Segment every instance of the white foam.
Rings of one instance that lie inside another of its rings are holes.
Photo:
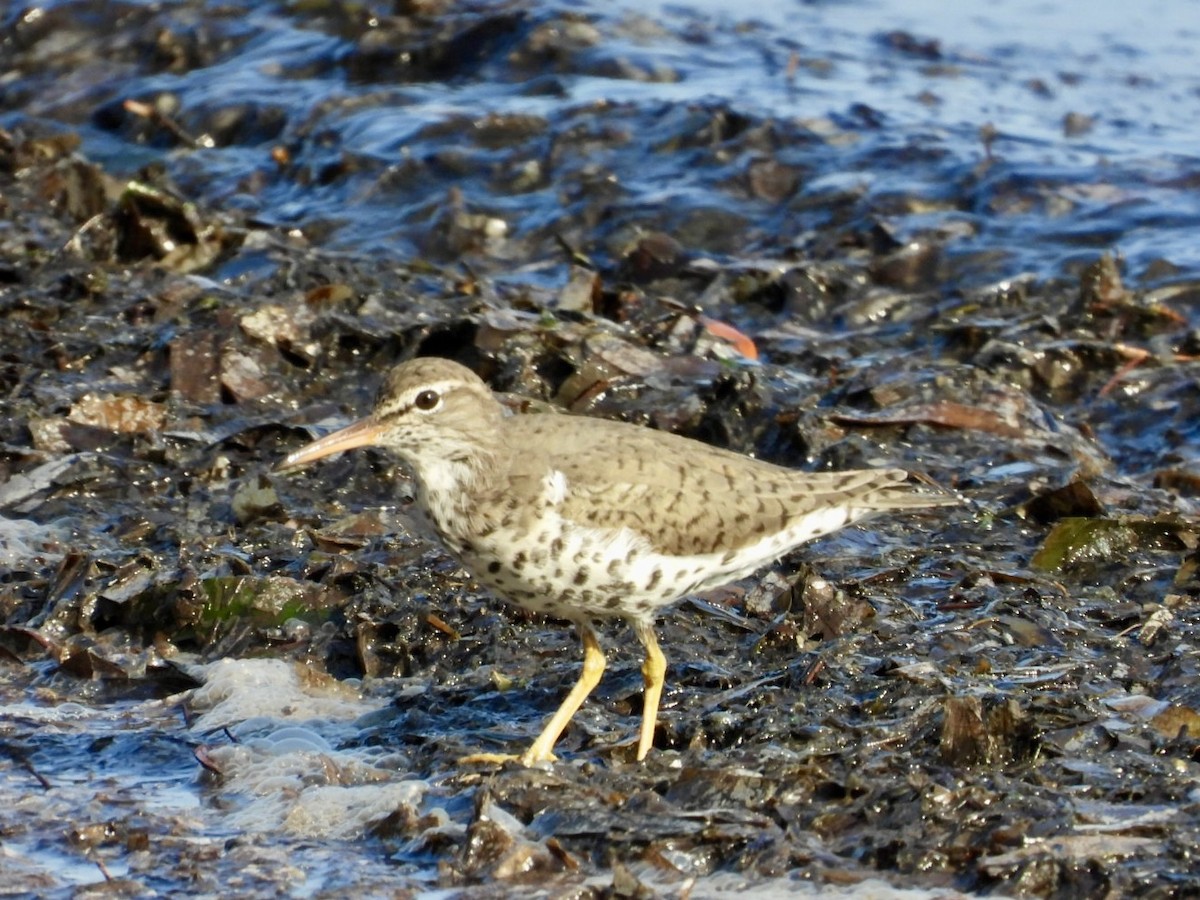
[[[60,559],[63,554],[63,545],[67,537],[64,529],[51,525],[43,525],[27,519],[11,519],[0,515],[0,567],[12,569],[36,560]]]
[[[334,680],[325,675],[311,674],[295,664],[282,660],[257,659],[247,660],[225,659],[199,669],[206,682],[192,693],[191,708],[202,712],[194,724],[194,730],[204,732],[240,723],[257,717],[294,722],[312,719],[342,721],[352,720],[387,704],[367,702],[356,686]]]
[[[342,683],[283,660],[225,660],[191,670],[206,681],[191,694],[191,707],[200,712],[191,729],[209,743],[202,750],[203,759],[220,775],[216,783],[222,806],[234,808],[227,822],[237,830],[262,833],[286,832],[296,836],[315,839],[356,839],[398,809],[420,803],[428,783],[407,778],[393,767],[396,757],[392,754],[385,769],[379,751],[357,746],[355,720],[387,705],[365,699],[356,685]]]

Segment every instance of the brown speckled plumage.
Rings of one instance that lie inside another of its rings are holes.
[[[637,758],[649,751],[665,665],[651,629],[658,610],[690,592],[720,585],[747,575],[796,546],[877,511],[920,508],[958,502],[948,495],[914,492],[901,469],[813,473],[796,472],[667,433],[607,420],[547,414],[508,416],[484,383],[467,368],[446,360],[428,358],[401,364],[389,375],[371,416],[288,457],[285,467],[299,466],[334,452],[370,444],[392,449],[411,467],[418,486],[417,506],[448,551],[495,593],[529,609],[575,622],[585,645],[584,676],[523,760],[529,764],[552,758],[550,748],[603,671],[603,658],[589,620],[614,615],[629,620],[646,648],[646,705]]]

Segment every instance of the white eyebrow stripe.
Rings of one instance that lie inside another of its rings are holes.
[[[417,395],[426,391],[435,391],[440,397],[444,397],[451,388],[461,385],[460,381],[446,379],[439,381],[422,384],[403,394],[385,408],[381,409],[380,414],[389,415],[399,411],[408,409],[414,406]]]

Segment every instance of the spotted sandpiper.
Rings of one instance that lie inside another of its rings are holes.
[[[465,366],[440,358],[420,358],[398,365],[386,379],[370,415],[289,455],[279,467],[288,470],[355,447],[376,446],[394,452],[411,470],[417,485],[416,507],[446,549],[488,589],[525,609],[574,622],[583,642],[583,674],[521,760],[527,766],[554,759],[551,748],[602,676],[606,661],[591,622],[597,618],[616,617],[629,621],[645,650],[643,716],[636,757],[644,760],[652,745],[666,666],[652,627],[658,611],[686,595],[741,579],[802,543],[878,511],[916,509],[960,502],[950,494],[915,491],[902,468],[822,473],[797,472],[676,435],[618,421],[554,414],[509,415],[484,382]]]

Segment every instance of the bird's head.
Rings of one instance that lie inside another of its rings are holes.
[[[440,468],[465,466],[474,469],[494,444],[493,435],[503,412],[500,404],[479,377],[465,367],[446,359],[422,358],[403,363],[392,370],[380,390],[371,414],[288,455],[278,468],[283,471],[301,467],[327,456],[363,446],[375,446],[394,452],[413,468],[417,477],[425,481],[443,479],[433,477]]]

